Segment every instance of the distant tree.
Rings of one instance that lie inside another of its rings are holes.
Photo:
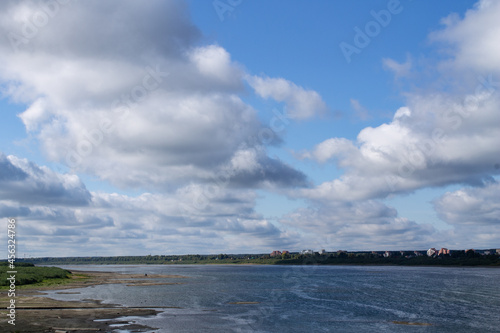
[[[465,257],[466,255],[464,250],[458,250],[456,251],[451,251],[450,255],[451,255],[452,258],[456,258]]]
[[[473,258],[481,256],[478,254],[473,250],[467,250],[465,253],[468,258]]]
[[[337,257],[340,258],[348,258],[348,254],[344,252],[341,252],[337,254]]]

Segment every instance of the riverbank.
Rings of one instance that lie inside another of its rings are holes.
[[[60,301],[44,297],[42,291],[53,290],[62,290],[61,293],[71,293],[70,289],[87,287],[95,285],[108,284],[125,284],[131,286],[144,286],[153,285],[176,284],[181,282],[158,282],[157,279],[180,278],[185,278],[184,276],[174,275],[151,275],[125,274],[106,272],[72,271],[72,277],[68,282],[45,286],[19,286],[16,292],[15,326],[7,323],[7,310],[0,310],[1,321],[0,328],[1,332],[67,332],[72,333],[95,332],[110,332],[118,327],[109,326],[121,323],[112,320],[120,317],[129,316],[154,316],[159,312],[149,308],[130,308],[112,304],[102,304],[100,300],[86,300],[82,302],[68,301]],[[153,331],[155,328],[121,322],[123,329],[136,332]],[[8,290],[0,290],[0,297],[1,308],[6,309],[9,303]]]
[[[472,250],[466,251],[458,250],[450,251],[451,255],[427,256],[426,251],[362,252],[348,252],[344,251],[312,254],[287,253],[273,257],[268,254],[196,255],[164,255],[101,257],[79,257],[35,258],[26,259],[25,261],[36,265],[52,266],[67,265],[118,265],[122,264],[131,265],[185,265],[226,264],[247,265],[251,264],[262,265],[377,265],[384,266],[388,265],[409,266],[437,266],[460,267],[500,267],[500,257],[494,249],[489,250]]]

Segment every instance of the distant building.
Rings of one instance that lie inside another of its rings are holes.
[[[387,258],[392,256],[392,252],[388,251],[384,251],[386,252],[383,254],[383,257]]]
[[[281,254],[288,255],[291,253],[289,251],[285,250],[281,252],[283,253]]]
[[[319,252],[319,254],[325,254],[326,253],[325,249],[321,249]]]
[[[435,255],[438,251],[434,248],[429,248],[431,249],[427,250],[427,256],[429,256],[430,257]]]
[[[280,251],[274,251],[270,254],[270,258],[271,257],[281,256],[282,254],[282,252]]]
[[[496,249],[496,254],[499,255],[500,255],[500,249]]]
[[[418,257],[420,256],[424,256],[423,255],[422,253],[418,251],[414,251],[414,255]]]
[[[448,255],[450,254],[450,250],[449,250],[446,248],[441,248],[438,253],[438,255]]]
[[[300,254],[306,255],[308,254],[312,255],[314,253],[313,250],[309,249],[305,249],[301,251]]]

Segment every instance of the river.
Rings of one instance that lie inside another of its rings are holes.
[[[500,332],[500,269],[490,268],[410,267],[388,266],[307,266],[223,265],[81,265],[75,266],[60,266],[66,269],[122,272],[138,274],[175,274],[190,277],[186,279],[161,279],[157,282],[178,282],[182,284],[147,286],[101,285],[73,290],[80,294],[57,294],[57,290],[48,292],[48,297],[65,300],[101,299],[105,303],[157,308],[163,312],[153,318],[126,318],[158,329],[156,333],[177,332],[350,332]],[[118,328],[115,332],[127,332]]]

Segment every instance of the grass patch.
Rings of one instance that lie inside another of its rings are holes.
[[[14,270],[17,273],[13,274],[6,273],[13,270],[3,265],[0,268],[0,289],[9,289],[10,281],[6,279],[13,275],[15,276],[15,283],[16,287],[19,286],[31,285],[36,286],[42,286],[62,284],[69,282],[71,282],[71,272],[57,267],[45,267],[23,266],[16,266]]]

